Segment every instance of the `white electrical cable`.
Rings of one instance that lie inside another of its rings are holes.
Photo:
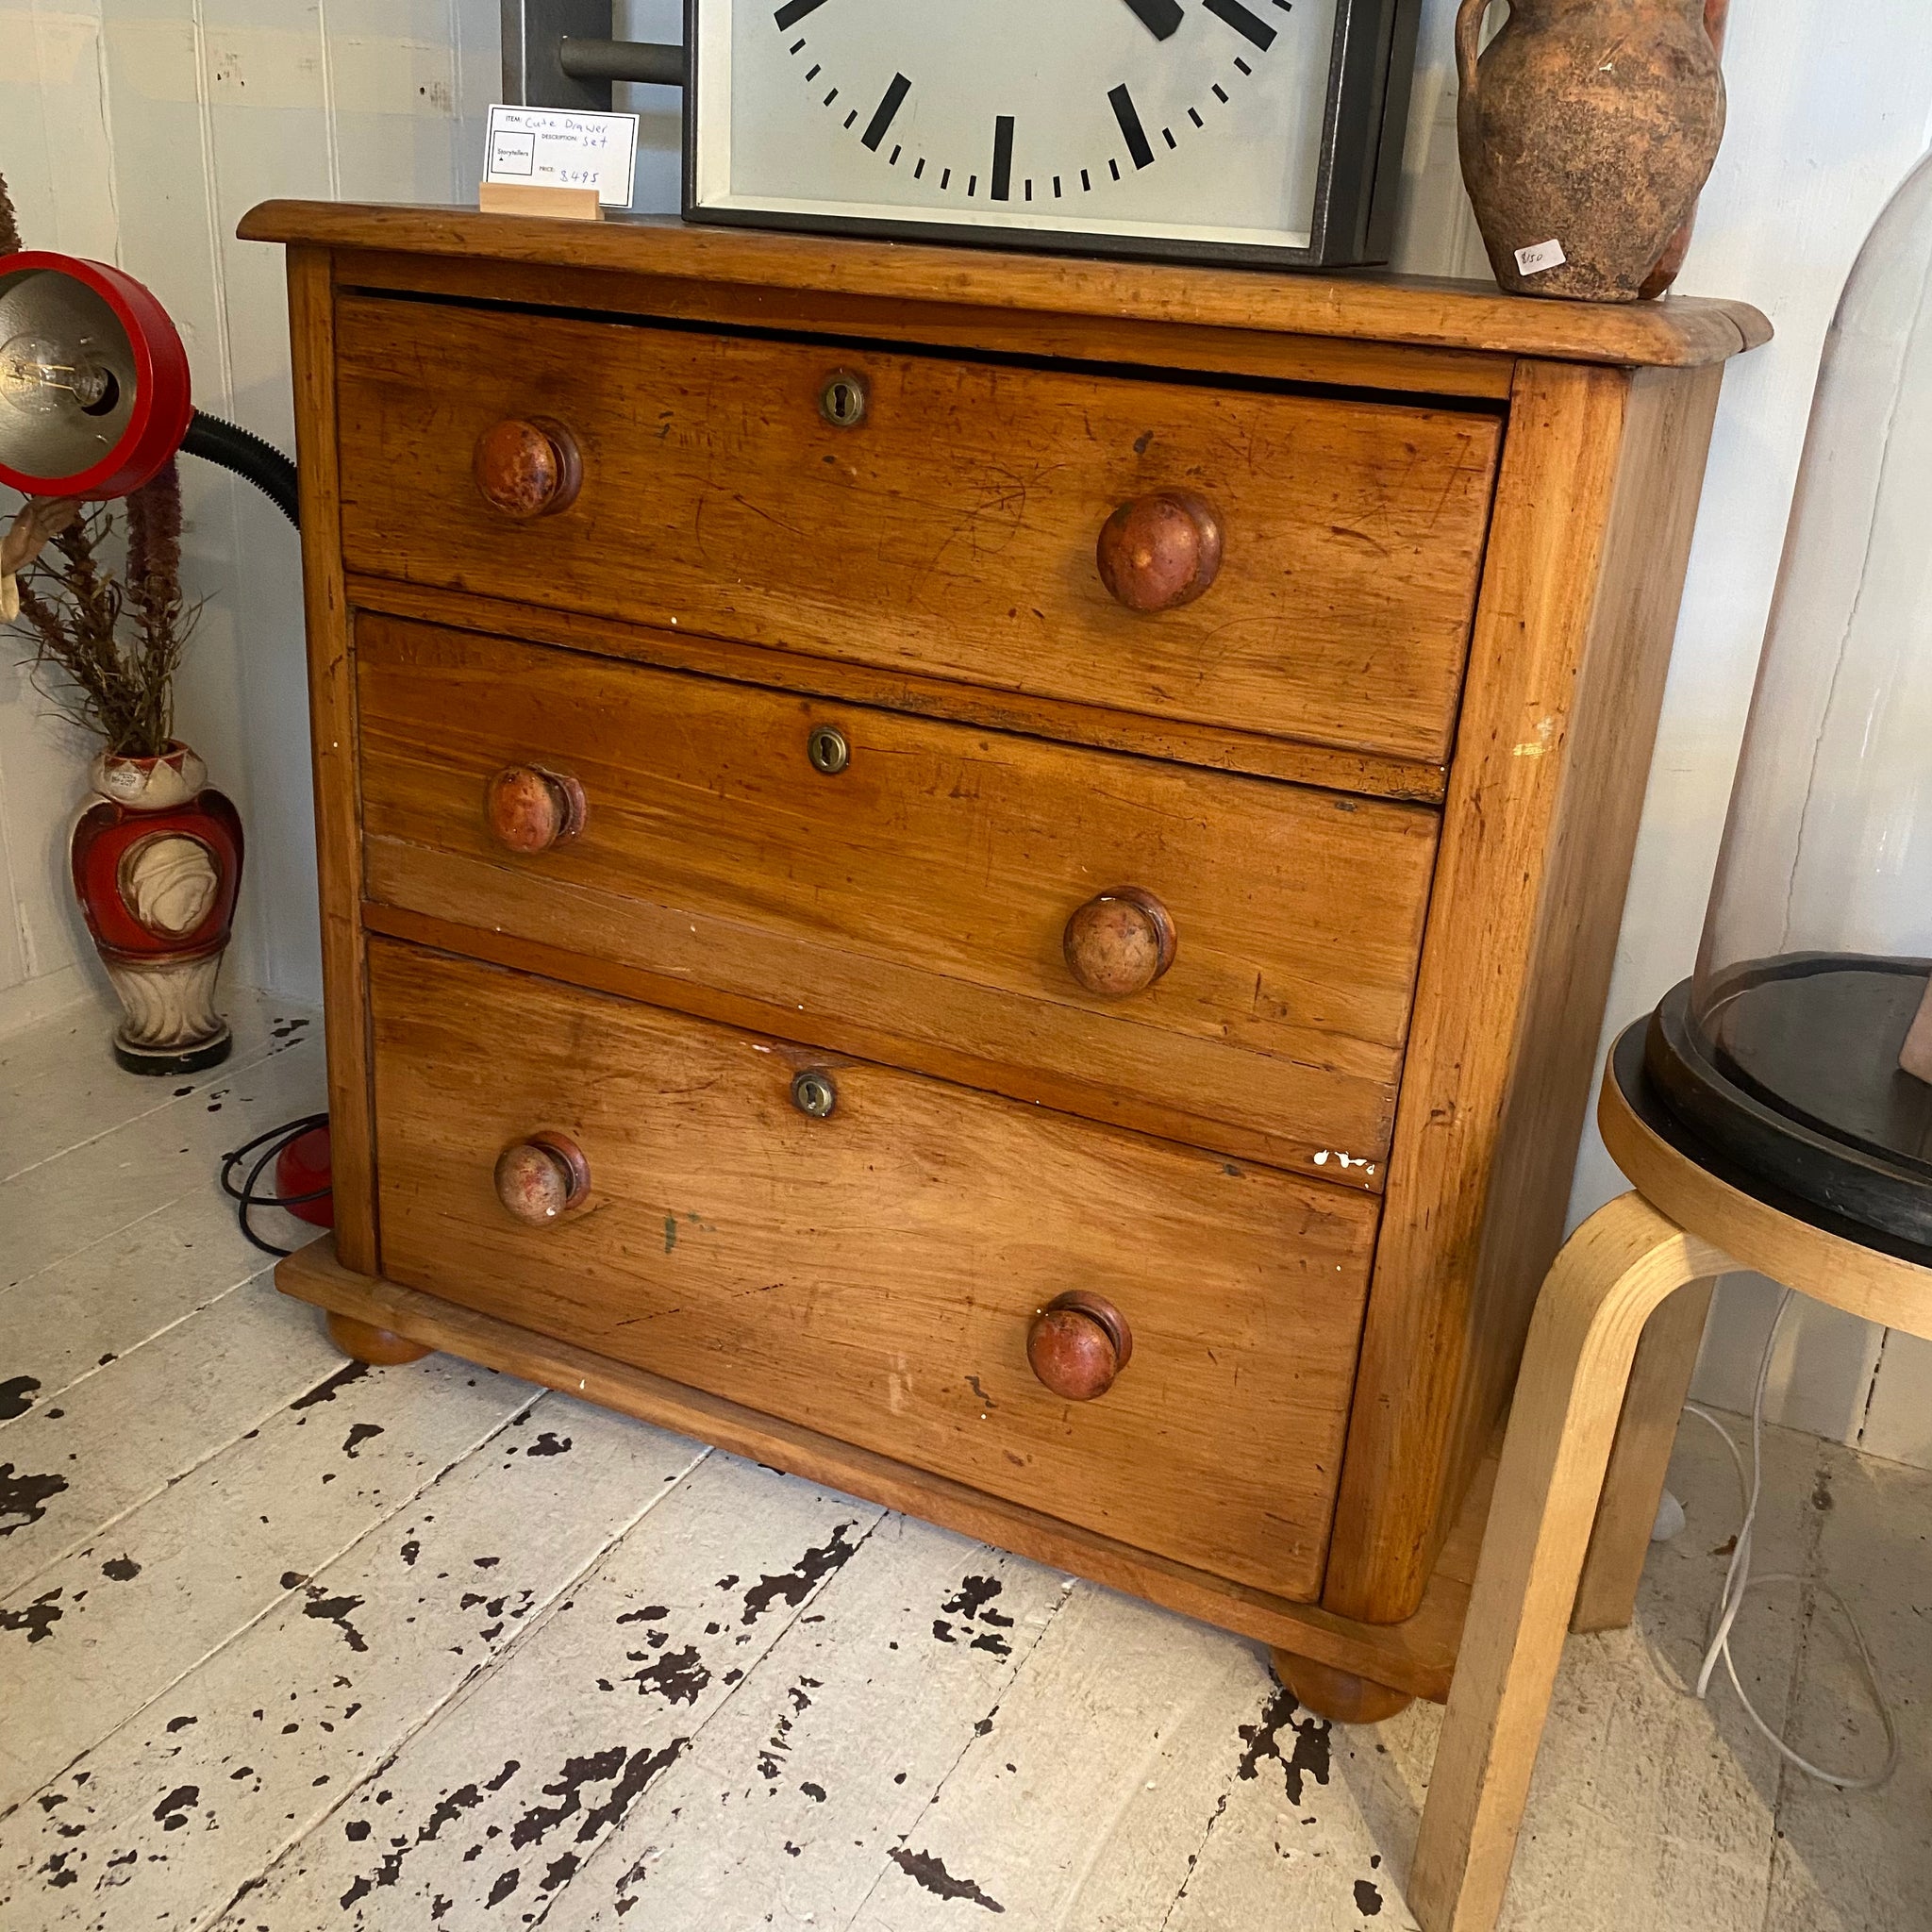
[[[1685,1410],[1714,1428],[1731,1455],[1744,1496],[1744,1514],[1733,1546],[1724,1586],[1712,1613],[1712,1632],[1693,1688],[1686,1692],[1704,1700],[1720,1658],[1748,1718],[1784,1758],[1813,1778],[1845,1791],[1873,1790],[1887,1783],[1897,1766],[1900,1749],[1894,1720],[1859,1626],[1844,1598],[1830,1586],[1814,1580],[1810,1587],[1835,1602],[1849,1629],[1869,1693],[1883,1724],[1888,1745],[1885,1762],[1877,1774],[1863,1777],[1839,1774],[1818,1767],[1788,1745],[1760,1717],[1741,1685],[1730,1649],[1730,1636],[1748,1591],[1775,1582],[1806,1582],[1794,1573],[1751,1574],[1753,1539],[1762,1487],[1762,1428],[1769,1375],[1778,1332],[1794,1294],[1787,1288],[1782,1295],[1760,1359],[1752,1408],[1752,1461],[1748,1477],[1739,1446],[1716,1417],[1698,1404],[1685,1404]]]

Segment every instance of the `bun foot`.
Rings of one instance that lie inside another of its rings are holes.
[[[1414,1701],[1412,1695],[1288,1651],[1274,1649],[1269,1654],[1275,1677],[1305,1707],[1332,1722],[1355,1725],[1377,1724],[1394,1716]]]
[[[332,1341],[348,1357],[373,1366],[402,1365],[420,1359],[432,1352],[428,1346],[408,1340],[390,1330],[375,1326],[338,1313],[330,1312],[325,1315],[325,1327]]]

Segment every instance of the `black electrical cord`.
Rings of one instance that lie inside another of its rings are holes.
[[[195,410],[181,446],[186,452],[208,460],[256,485],[297,529],[300,525],[296,465],[277,448],[243,428]]]
[[[327,1112],[311,1114],[270,1129],[223,1157],[220,1182],[223,1191],[238,1204],[238,1224],[245,1239],[258,1250],[281,1257],[293,1251],[272,1243],[255,1232],[248,1220],[253,1209],[269,1207],[287,1208],[327,1198],[332,1190],[327,1187],[294,1195],[260,1194],[257,1190],[261,1174],[284,1149],[307,1132],[328,1124]],[[232,1179],[237,1169],[258,1149],[262,1149],[239,1189]]]
[[[196,409],[183,440],[181,449],[225,468],[258,488],[296,528],[300,527],[297,473],[294,463],[275,446],[243,428]],[[224,1192],[237,1203],[238,1224],[244,1238],[258,1250],[281,1257],[293,1251],[266,1241],[253,1229],[249,1215],[258,1208],[290,1208],[328,1198],[330,1187],[287,1196],[258,1191],[261,1176],[281,1152],[307,1132],[327,1124],[327,1113],[311,1114],[268,1130],[224,1156],[219,1181]],[[240,1187],[235,1184],[236,1172],[252,1156],[256,1157]]]

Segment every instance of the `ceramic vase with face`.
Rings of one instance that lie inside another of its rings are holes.
[[[1477,42],[1490,0],[1463,0],[1457,18],[1458,135],[1464,178],[1497,280],[1514,292],[1577,299],[1636,301],[1691,209],[1715,159],[1724,131],[1725,100],[1720,59],[1706,23],[1706,0],[1510,0],[1507,21],[1477,59]]]
[[[71,855],[75,888],[89,928],[126,1014],[112,1041],[117,1061],[129,1071],[155,1075],[184,1074],[218,1064],[230,1053],[230,1029],[214,1008],[216,980],[231,930],[243,858],[242,829],[234,806],[223,793],[207,786],[204,762],[187,746],[173,742],[158,758],[125,758],[104,753],[91,768],[91,788],[99,797],[75,824]]]

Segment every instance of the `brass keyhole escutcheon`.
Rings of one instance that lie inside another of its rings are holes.
[[[821,414],[826,422],[837,427],[851,428],[858,426],[865,418],[868,405],[868,389],[864,378],[853,371],[838,370],[827,376],[822,386],[819,402]]]
[[[796,1074],[791,1084],[791,1095],[794,1106],[808,1117],[823,1120],[834,1111],[837,1102],[836,1087],[830,1075],[820,1070],[807,1070]]]
[[[837,775],[847,768],[851,757],[849,742],[841,732],[830,725],[820,725],[813,728],[808,735],[807,748],[808,760],[815,771],[824,775]]]

